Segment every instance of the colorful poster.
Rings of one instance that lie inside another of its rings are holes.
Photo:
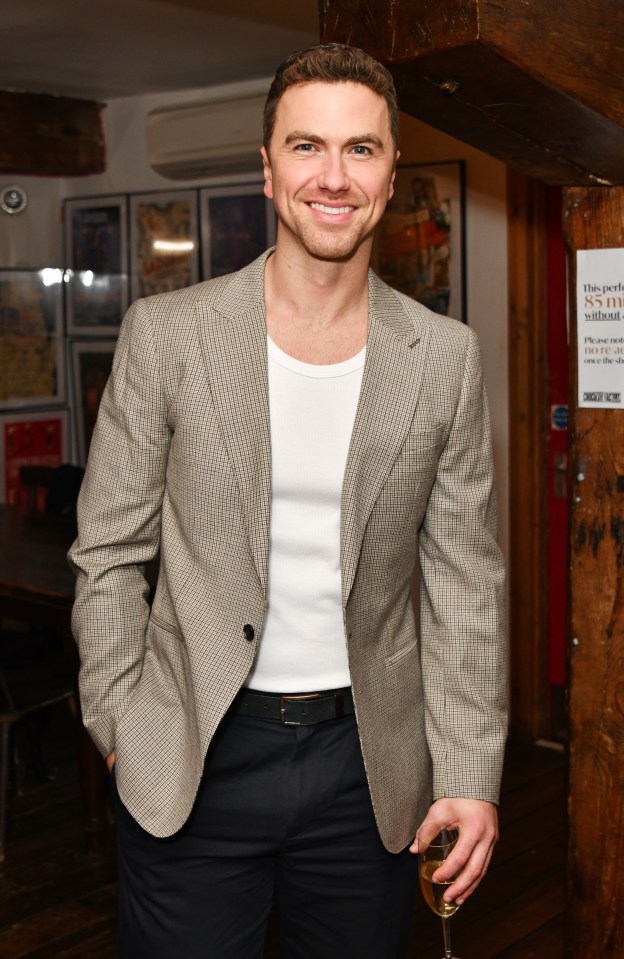
[[[200,207],[201,213],[203,278],[208,279],[236,271],[249,264],[275,242],[275,226],[276,218],[273,204],[264,196],[262,184],[252,184],[239,187],[207,188],[200,191]]]
[[[115,341],[87,341],[71,343],[74,390],[74,410],[78,451],[78,462],[82,465],[86,465],[89,448],[98,413],[100,402],[112,367],[115,345]]]
[[[373,268],[386,283],[436,312],[465,321],[464,216],[464,166],[462,161],[397,167],[393,196],[378,226],[372,260]]]
[[[197,194],[193,191],[167,194],[137,195],[131,197],[131,267],[132,299],[175,290],[188,286],[198,281]]]
[[[6,414],[0,417],[1,433],[0,459],[2,482],[1,496],[4,503],[24,510],[28,508],[28,494],[20,479],[20,468],[26,466],[57,467],[67,460],[67,428],[68,420],[66,411],[59,412],[20,414]],[[45,499],[46,491],[42,488],[37,495],[37,509],[43,513],[45,507]]]
[[[68,295],[68,331],[74,334],[89,335],[116,334],[128,304],[127,251],[127,201],[124,196],[67,201],[65,207]]]
[[[64,364],[62,318],[62,270],[49,269],[38,271],[0,270],[0,408],[6,409],[64,401]]]

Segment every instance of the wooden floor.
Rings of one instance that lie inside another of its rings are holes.
[[[0,870],[0,959],[115,959],[115,868],[112,825],[107,851],[98,857],[88,853],[81,825],[79,786],[71,742],[72,731],[68,720],[59,714],[44,737],[44,750],[50,761],[54,778],[43,784],[26,775],[24,795],[12,797],[8,830],[7,860]],[[454,951],[462,959],[562,959],[565,834],[565,761],[563,753],[548,748],[511,746],[508,751],[501,811],[501,840],[489,872],[481,887],[453,919]],[[415,905],[414,932],[407,959],[442,959],[441,921],[426,909],[419,897]],[[276,959],[279,953],[272,930],[267,943],[266,959]]]

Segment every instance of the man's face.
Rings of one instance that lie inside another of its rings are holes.
[[[385,99],[366,86],[351,82],[328,83],[308,82],[288,88],[279,102],[268,155],[263,147],[265,195],[274,201],[279,221],[278,243],[298,245],[315,258],[327,260],[349,259],[362,247],[368,257],[374,229],[392,195],[396,154],[391,134],[388,108]]]

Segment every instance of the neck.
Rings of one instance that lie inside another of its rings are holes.
[[[356,354],[365,345],[368,331],[368,250],[362,251],[363,255],[341,262],[317,260],[307,255],[290,255],[278,246],[275,253],[268,259],[265,270],[265,304],[268,333],[281,349],[299,359],[313,363],[326,363],[339,362]]]

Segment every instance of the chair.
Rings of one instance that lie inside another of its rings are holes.
[[[11,764],[20,790],[19,773],[21,768],[17,746],[12,749],[12,730],[20,724],[29,727],[30,751],[35,770],[41,781],[47,778],[34,721],[37,715],[62,702],[67,702],[74,716],[78,715],[75,675],[70,675],[69,668],[55,676],[50,650],[54,645],[54,636],[46,638],[43,646],[38,649],[36,636],[33,632],[21,634],[12,651],[8,632],[0,628],[3,658],[0,662],[0,864],[5,859],[5,837]],[[41,498],[40,489],[45,489],[45,515],[70,514],[74,512],[84,470],[69,463],[58,467],[24,466],[20,469],[20,478],[28,492],[28,514],[35,514]]]
[[[27,491],[28,499],[28,513],[36,513],[40,490],[45,490],[45,514],[69,514],[75,512],[78,496],[84,473],[84,468],[71,464],[65,463],[55,467],[29,465],[20,467],[20,479]]]
[[[26,489],[28,498],[28,513],[35,514],[38,510],[39,490],[44,489],[47,497],[47,491],[55,469],[54,467],[40,466],[35,465],[33,466],[24,466],[20,467],[20,480],[22,484]]]
[[[0,669],[0,863],[5,861],[5,837],[8,801],[11,748],[11,734],[14,726],[20,723],[25,723],[36,715],[61,702],[68,702],[73,714],[77,715],[76,695],[73,688],[62,689],[28,704],[18,705],[12,693],[4,670]],[[31,737],[31,748],[35,766],[40,778],[45,779],[46,777],[40,754],[38,740]]]

